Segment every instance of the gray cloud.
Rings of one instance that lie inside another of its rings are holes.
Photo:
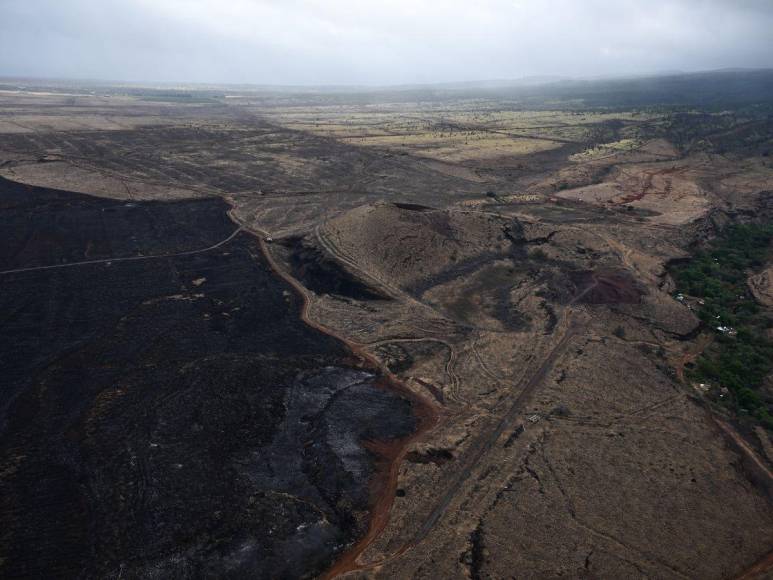
[[[445,0],[0,0],[0,75],[89,78],[149,81],[243,82],[275,84],[378,84],[513,78],[535,75],[587,76],[738,67],[773,67],[773,3],[769,0],[483,0],[465,2]]]

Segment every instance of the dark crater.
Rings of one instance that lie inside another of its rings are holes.
[[[363,442],[403,437],[415,427],[410,403],[382,387],[373,372],[353,367],[351,354],[337,341],[301,323],[299,297],[269,270],[256,240],[243,232],[216,249],[172,257],[94,264],[0,275],[0,511],[0,578],[301,578],[317,574],[368,525],[369,482],[376,462]],[[6,269],[145,254],[172,254],[213,246],[233,233],[235,227],[225,216],[228,206],[219,199],[158,203],[130,203],[20,185],[0,179],[0,260]]]
[[[280,244],[289,250],[289,261],[294,277],[302,281],[304,286],[318,294],[331,294],[359,300],[386,300],[387,297],[363,283],[322,252],[319,248],[300,237],[292,237],[281,240]]]

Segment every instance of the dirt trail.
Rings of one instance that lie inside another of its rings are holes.
[[[773,549],[771,551],[749,568],[733,578],[733,580],[762,580],[770,577],[766,574],[772,570],[773,570]]]
[[[427,536],[441,518],[480,462],[493,447],[506,430],[513,427],[514,420],[522,412],[538,387],[553,367],[556,361],[563,353],[573,338],[585,332],[587,323],[572,320],[572,311],[565,311],[563,323],[566,327],[566,332],[545,357],[539,367],[526,382],[506,414],[497,422],[493,429],[483,434],[467,452],[456,475],[435,506],[413,536],[395,552],[378,561],[363,565],[358,563],[357,559],[378,536],[384,528],[388,520],[388,513],[384,514],[373,534],[369,534],[329,570],[323,579],[328,580],[354,572],[369,570],[380,567],[411,550]],[[587,292],[597,285],[596,281],[569,303],[571,307]],[[394,493],[387,497],[381,499],[391,507]],[[394,464],[395,471],[399,462]]]
[[[311,302],[308,290],[295,278],[275,261],[265,240],[267,232],[246,225],[236,218],[233,211],[229,211],[229,217],[242,228],[256,235],[262,253],[271,269],[282,279],[294,288],[301,297],[303,302],[300,317],[304,323],[317,330],[340,341],[348,347],[353,354],[369,366],[379,369],[385,378],[381,385],[409,399],[414,404],[414,411],[418,421],[417,427],[413,434],[405,438],[383,442],[375,441],[366,443],[367,447],[378,456],[376,473],[370,487],[375,500],[371,510],[369,526],[366,535],[341,555],[331,568],[322,578],[333,578],[347,571],[358,569],[357,560],[361,554],[381,533],[388,523],[392,505],[396,494],[399,467],[405,455],[412,444],[437,425],[439,418],[437,407],[428,399],[416,393],[403,383],[371,353],[367,351],[368,346],[353,342],[312,319],[309,315]]]
[[[773,472],[759,456],[756,452],[736,430],[726,421],[712,414],[715,423],[730,440],[741,450],[770,481],[773,481]]]
[[[766,463],[736,430],[731,424],[717,416],[711,409],[707,407],[707,412],[724,437],[728,439],[732,445],[758,468],[761,474],[773,483],[773,473]],[[694,346],[675,360],[673,364],[678,379],[683,383],[687,383],[685,375],[685,365],[694,362],[713,341],[713,336],[703,334],[699,337]],[[746,570],[733,578],[733,580],[756,580],[769,577],[768,573],[773,571],[773,549],[769,553]]]
[[[458,355],[457,351],[453,344],[445,340],[433,337],[422,337],[418,338],[394,338],[381,340],[361,345],[362,348],[371,348],[386,344],[399,343],[433,342],[442,345],[448,349],[449,353],[445,367],[445,371],[449,382],[449,399],[461,403],[465,402],[458,398],[458,392],[461,384],[461,380],[454,369]]]
[[[699,358],[704,351],[713,341],[713,337],[707,334],[701,334],[695,344],[673,362],[677,378],[682,382],[686,382],[685,373],[686,365],[693,363]]]
[[[554,364],[567,347],[574,336],[582,333],[584,325],[571,320],[571,313],[565,314],[566,333],[546,356],[541,365],[529,378],[507,412],[496,424],[493,429],[483,434],[466,453],[455,476],[421,526],[406,543],[393,553],[378,561],[364,565],[357,564],[357,558],[377,535],[372,538],[349,557],[343,558],[322,578],[328,580],[354,572],[375,569],[401,556],[418,545],[430,532],[445,513],[450,505],[483,457],[490,451],[506,430],[512,426],[515,418],[521,413],[539,385],[552,368]]]
[[[599,284],[596,279],[571,300],[564,314],[565,333],[547,354],[533,374],[527,379],[513,403],[492,429],[483,434],[465,454],[460,467],[418,530],[396,551],[375,562],[360,564],[358,560],[365,551],[381,534],[388,524],[397,487],[400,465],[409,448],[414,442],[436,426],[439,420],[439,413],[435,404],[407,387],[382,364],[368,349],[375,345],[358,344],[336,333],[310,317],[311,297],[307,289],[275,261],[265,240],[267,232],[245,225],[229,211],[230,218],[243,228],[256,234],[261,251],[274,272],[296,290],[304,301],[300,316],[303,322],[313,328],[342,342],[362,361],[381,370],[385,379],[382,386],[396,391],[414,402],[418,423],[417,431],[407,438],[383,442],[367,442],[367,447],[379,457],[375,476],[371,486],[373,501],[368,531],[359,541],[343,553],[322,578],[328,580],[353,573],[376,569],[410,551],[423,541],[444,515],[480,462],[514,422],[573,338],[584,333],[588,322],[572,319],[572,307]],[[773,552],[739,575],[736,580],[752,580],[773,569]],[[721,429],[759,464],[759,460],[734,431],[725,424],[718,422]],[[766,473],[773,478],[769,469],[763,465]]]
[[[537,370],[530,376],[506,413],[490,431],[482,434],[466,453],[455,476],[421,526],[411,538],[396,551],[380,560],[364,565],[358,564],[357,559],[380,533],[388,520],[388,514],[373,535],[369,534],[366,538],[334,565],[323,578],[328,580],[354,572],[375,569],[401,556],[419,544],[430,532],[446,512],[448,508],[478,464],[493,447],[505,431],[512,427],[514,420],[524,409],[536,390],[575,336],[583,334],[586,330],[587,321],[577,321],[572,319],[572,311],[568,308],[564,313],[562,326],[566,326],[566,332],[545,357]],[[573,298],[568,305],[570,308],[588,292],[597,286],[598,281],[594,280],[586,289]],[[392,496],[382,499],[391,506]]]
[[[626,195],[619,199],[616,204],[623,204],[632,203],[640,200],[651,193],[655,176],[670,176],[665,178],[665,186],[661,195],[668,196],[673,192],[673,181],[671,175],[682,173],[684,170],[678,167],[663,168],[642,171],[643,178],[639,191],[635,193]],[[633,177],[626,170],[622,173],[627,177]]]
[[[141,256],[137,256],[110,258],[65,263],[52,265],[22,268],[0,271],[0,275],[28,272],[87,265],[104,264],[116,262],[137,261],[142,260],[178,257],[198,254],[208,252],[218,248],[224,245],[230,241],[244,229],[241,225],[226,238],[210,246],[201,249],[172,253]]]
[[[551,370],[555,362],[564,351],[573,337],[580,333],[580,325],[568,320],[568,329],[564,335],[543,360],[541,365],[525,384],[509,409],[492,430],[485,434],[468,452],[467,457],[453,482],[445,492],[422,526],[409,542],[409,546],[414,546],[425,538],[445,512],[452,501],[484,455],[491,449],[506,430],[511,427],[514,420],[523,410],[539,385]]]

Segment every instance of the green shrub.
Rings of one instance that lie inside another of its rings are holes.
[[[734,225],[727,228],[704,250],[696,253],[690,261],[674,267],[671,272],[681,293],[704,299],[698,315],[704,326],[716,332],[716,340],[702,355],[688,375],[691,379],[726,387],[732,394],[730,404],[734,404],[737,411],[746,410],[762,424],[773,429],[773,414],[757,391],[762,382],[773,368],[773,343],[766,338],[766,330],[772,325],[769,318],[760,316],[760,306],[747,294],[746,281],[749,271],[759,269],[771,255],[771,242],[773,238],[773,224],[760,225]],[[718,330],[720,326],[734,328],[735,334]]]

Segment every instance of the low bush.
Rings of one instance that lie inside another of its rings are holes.
[[[727,398],[737,412],[747,412],[769,428],[773,428],[773,405],[761,396],[759,389],[764,379],[773,369],[773,343],[765,337],[772,320],[760,314],[760,308],[749,292],[746,283],[749,273],[762,268],[771,256],[771,242],[773,238],[773,224],[758,225],[734,225],[727,228],[704,250],[696,253],[690,261],[673,267],[671,271],[679,292],[702,300],[698,315],[705,326],[717,334],[716,340],[702,355],[693,369],[688,371],[688,377],[692,380],[727,388],[731,396]]]

